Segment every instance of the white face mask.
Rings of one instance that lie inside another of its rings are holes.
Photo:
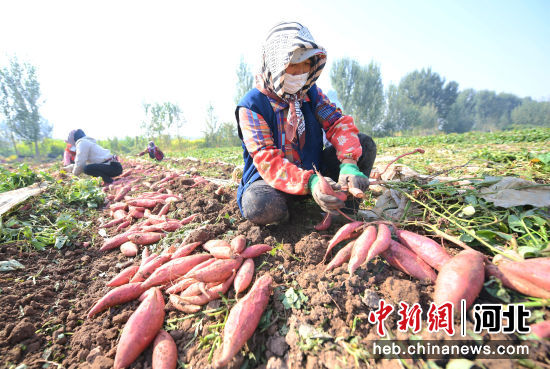
[[[284,90],[286,93],[293,94],[297,93],[306,83],[308,79],[309,73],[300,74],[298,75],[293,75],[285,72],[284,79]]]

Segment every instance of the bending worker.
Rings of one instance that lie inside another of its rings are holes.
[[[78,175],[83,172],[88,175],[102,178],[105,184],[113,183],[113,178],[122,174],[123,169],[116,156],[111,153],[108,149],[103,148],[96,143],[95,139],[87,136],[81,129],[70,131],[67,141],[71,145],[76,146],[75,164],[70,166],[74,175]]]
[[[243,217],[257,224],[266,224],[283,222],[289,217],[287,201],[297,195],[312,194],[315,201],[324,211],[331,212],[344,207],[357,210],[359,202],[353,200],[344,202],[333,196],[324,194],[320,191],[319,178],[313,171],[314,165],[326,177],[334,188],[338,188],[335,181],[341,186],[354,187],[365,191],[368,187],[368,178],[376,156],[376,145],[369,136],[359,133],[352,117],[344,115],[327,97],[315,83],[326,64],[326,50],[316,43],[307,28],[296,22],[285,22],[277,25],[270,30],[262,48],[261,72],[256,76],[256,87],[247,93],[238,104],[236,111],[239,137],[242,141],[244,164],[243,177],[237,192],[238,204]],[[324,147],[323,141],[324,134],[331,145]]]

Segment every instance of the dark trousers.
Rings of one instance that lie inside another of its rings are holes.
[[[122,167],[120,163],[116,161],[112,161],[108,163],[93,164],[89,164],[84,167],[84,173],[91,176],[97,177],[101,177],[105,183],[112,183],[113,181],[112,177],[119,176],[123,171]]]
[[[251,184],[243,194],[242,201],[242,208],[244,217],[254,223],[263,225],[267,224],[284,222],[289,216],[287,202],[292,198],[297,197],[275,189],[266,183],[264,180],[260,179]],[[376,156],[376,145],[371,137],[360,133],[359,138],[362,148],[362,154],[357,163],[360,170],[368,177],[372,169]],[[322,165],[321,172],[323,176],[329,177],[336,182],[338,181],[340,160],[337,159],[335,147],[331,146],[323,150],[322,155]],[[346,208],[357,209],[360,201],[355,198],[346,202]]]

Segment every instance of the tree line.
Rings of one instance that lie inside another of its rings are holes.
[[[430,68],[413,71],[402,78],[398,85],[391,85],[384,90],[379,66],[372,62],[364,66],[349,58],[344,58],[334,62],[330,75],[331,83],[345,114],[352,115],[361,131],[378,136],[389,136],[397,133],[430,134],[439,132],[450,133],[461,133],[473,130],[490,131],[506,129],[516,125],[525,126],[543,126],[550,127],[550,101],[538,102],[529,97],[521,98],[513,94],[496,92],[487,90],[477,91],[473,89],[459,90],[459,84],[455,81],[448,81]]]
[[[360,131],[379,137],[406,133],[419,135],[439,133],[464,132],[473,130],[490,131],[506,129],[516,126],[550,126],[550,101],[536,101],[529,97],[522,98],[510,93],[497,93],[493,91],[468,89],[460,91],[457,81],[448,81],[430,68],[426,68],[408,73],[397,85],[391,84],[384,89],[379,65],[373,62],[363,65],[349,57],[334,61],[330,73],[330,80],[334,91],[327,92],[342,109],[344,113],[353,116]],[[49,140],[53,126],[38,112],[42,103],[40,87],[35,66],[12,57],[7,65],[0,69],[0,155],[15,153],[19,157],[22,152],[32,150],[35,157],[42,152],[51,157],[62,154],[62,144]],[[104,141],[109,147],[118,148],[123,145],[125,149],[142,147],[149,140],[155,140],[169,149],[181,148],[185,141],[180,133],[187,122],[181,107],[173,102],[143,103],[143,120],[139,123],[145,137],[128,137],[119,141],[117,138]],[[202,132],[203,138],[192,144],[207,147],[232,146],[240,145],[235,121],[221,121],[216,115],[214,107],[211,103],[207,107]],[[254,79],[249,66],[242,57],[235,73],[237,80],[234,98],[235,105],[253,86]]]

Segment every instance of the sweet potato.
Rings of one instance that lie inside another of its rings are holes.
[[[166,289],[166,293],[171,294],[175,294],[180,292],[186,289],[193,284],[199,282],[192,278],[183,278],[168,288]]]
[[[355,242],[355,240],[354,240],[350,242],[340,250],[338,251],[330,263],[325,267],[325,271],[328,271],[335,268],[340,266],[344,263],[350,260],[351,255],[353,246]]]
[[[193,214],[181,220],[180,223],[181,225],[185,225],[190,223],[200,214]]]
[[[117,202],[110,205],[109,204],[109,209],[114,212],[115,211],[120,209],[125,210],[127,207],[128,209],[128,204],[127,204],[124,202]]]
[[[104,224],[101,228],[108,228],[113,227],[123,222],[124,222],[125,219],[123,218],[116,218],[118,219],[114,219]]]
[[[152,369],[175,369],[177,366],[177,361],[178,357],[177,348],[176,344],[170,334],[163,330],[160,331],[155,338],[153,343],[152,364]]]
[[[231,240],[230,245],[232,251],[237,254],[241,253],[246,247],[246,237],[243,235],[238,235]]]
[[[132,234],[134,233],[131,232],[126,232],[115,236],[111,238],[105,239],[100,251],[105,251],[113,249],[119,246],[128,241],[130,241],[128,237]]]
[[[229,277],[233,272],[237,270],[243,261],[242,257],[239,256],[234,259],[223,259],[217,260],[211,264],[192,273],[188,273],[187,277],[196,279],[202,282],[213,282],[223,280]]]
[[[171,205],[171,202],[167,202],[161,209],[158,214],[159,215],[166,215],[170,209]]]
[[[172,258],[173,259],[189,255],[190,254],[202,243],[200,242],[194,242],[187,244],[183,244],[173,253]]]
[[[550,291],[550,266],[547,266],[542,263],[520,261],[502,260],[498,265],[499,269],[507,276],[511,274],[515,275],[545,290]]]
[[[143,288],[148,288],[152,286],[164,284],[181,276],[184,275],[196,265],[212,257],[208,254],[196,254],[172,260],[158,268],[143,282]]]
[[[210,249],[213,247],[222,247],[220,246],[229,247],[230,249],[231,245],[227,242],[228,241],[216,239],[214,240],[210,240],[203,244],[203,248],[207,251],[210,252]]]
[[[127,212],[124,210],[121,209],[114,211],[113,216],[114,219],[123,219],[127,216]]]
[[[131,199],[126,201],[127,204],[133,206],[137,206],[147,208],[153,208],[159,203],[163,203],[164,201],[160,199],[156,200],[152,199],[139,198],[137,199]]]
[[[397,242],[392,240],[388,249],[381,254],[386,259],[390,265],[415,278],[433,283],[436,281],[436,274],[432,268],[417,255],[409,249]]]
[[[128,185],[123,187],[115,194],[114,201],[117,202],[122,200],[127,193],[131,190],[131,186]]]
[[[272,247],[266,244],[257,244],[248,247],[242,252],[241,252],[240,256],[244,258],[254,258],[264,253],[268,252],[272,250]]]
[[[214,368],[219,368],[228,364],[253,334],[256,329],[262,315],[267,306],[271,292],[272,279],[270,275],[266,274],[258,278],[248,293],[234,305],[229,314],[224,329],[224,336],[221,350],[217,354],[213,363]]]
[[[466,309],[472,304],[479,294],[483,286],[484,280],[484,258],[482,254],[476,251],[470,250],[463,250],[448,261],[442,266],[436,279],[434,294],[434,302],[438,305],[446,302],[450,302],[454,304],[455,311],[460,311],[460,299],[466,299]]]
[[[356,229],[364,223],[361,221],[357,221],[346,224],[339,229],[329,242],[322,262],[324,262],[330,251],[339,243],[351,237],[351,236]]]
[[[444,248],[436,242],[426,237],[409,231],[401,230],[397,230],[397,234],[401,244],[409,248],[424,260],[430,266],[439,271],[446,262],[451,258]]]
[[[169,299],[172,304],[176,309],[185,313],[195,313],[201,310],[201,306],[188,304],[185,303],[180,296],[173,294],[171,294],[169,298]]]
[[[487,276],[492,276],[500,280],[505,287],[512,289],[528,296],[537,297],[539,298],[550,299],[550,291],[544,289],[535,285],[524,279],[514,274],[506,275],[502,272],[498,266],[490,264],[486,266],[486,272]]]
[[[142,302],[146,298],[151,294],[155,293],[154,292],[154,288],[153,287],[146,290],[139,296],[138,301]]]
[[[88,314],[88,318],[91,318],[100,312],[110,307],[133,300],[137,298],[141,295],[145,289],[141,285],[141,283],[129,283],[116,287],[110,291],[104,296],[99,300],[94,305],[90,310]]]
[[[222,246],[218,246],[216,247],[211,247],[209,251],[211,255],[215,258],[220,259],[231,259],[235,258],[235,255],[230,247]]]
[[[153,293],[148,296],[138,307],[128,320],[122,331],[115,355],[114,368],[119,369],[127,367],[141,354],[154,339],[157,334],[162,327],[165,315],[164,308],[164,301],[159,289],[155,288]]]
[[[171,232],[176,230],[182,227],[182,226],[179,221],[167,221],[148,226],[141,228],[145,232],[153,232],[162,231]]]
[[[532,324],[530,325],[531,331],[531,333],[538,337],[542,339],[549,338],[550,338],[550,321],[543,321],[538,323]]]
[[[370,224],[356,240],[353,247],[348,265],[348,269],[350,276],[365,262],[369,248],[370,248],[377,238],[377,234],[376,227]]]
[[[139,210],[135,209],[130,209],[128,215],[131,217],[136,219],[140,219],[144,217],[145,214],[144,211]]]
[[[202,282],[198,283],[197,286],[201,294],[193,296],[184,296],[183,292],[179,297],[188,304],[201,306],[209,302],[218,298],[220,294],[225,294],[233,283],[237,271],[233,271],[231,276],[223,282],[210,287],[206,290],[204,290],[204,283]]]
[[[171,254],[162,254],[155,257],[142,266],[140,268],[135,276],[135,281],[143,281],[147,279],[155,270],[165,263],[171,260]]]
[[[124,221],[117,226],[116,231],[117,232],[118,232],[127,227],[131,224],[131,222],[130,220],[126,220]]]
[[[115,287],[123,285],[129,283],[131,279],[135,274],[139,268],[139,266],[137,265],[133,265],[128,267],[124,269],[107,283],[107,286],[111,287]]]
[[[254,260],[249,258],[245,260],[239,269],[235,277],[234,282],[234,286],[237,296],[241,292],[245,290],[249,285],[252,280],[254,273]]]
[[[139,233],[135,233],[128,236],[128,239],[138,245],[147,245],[152,244],[158,242],[163,236],[164,238],[164,234],[152,232],[137,232]]]
[[[314,229],[318,231],[322,231],[326,230],[331,227],[332,221],[332,216],[331,214],[327,212],[324,216],[321,222],[315,225],[314,228]]]
[[[388,227],[384,224],[378,224],[378,230],[376,239],[368,250],[366,258],[365,263],[367,263],[382,252],[387,250],[392,240],[391,237],[391,232]]]
[[[138,248],[136,244],[130,241],[127,241],[120,246],[120,249],[123,255],[128,257],[132,257],[136,255],[138,251]]]

